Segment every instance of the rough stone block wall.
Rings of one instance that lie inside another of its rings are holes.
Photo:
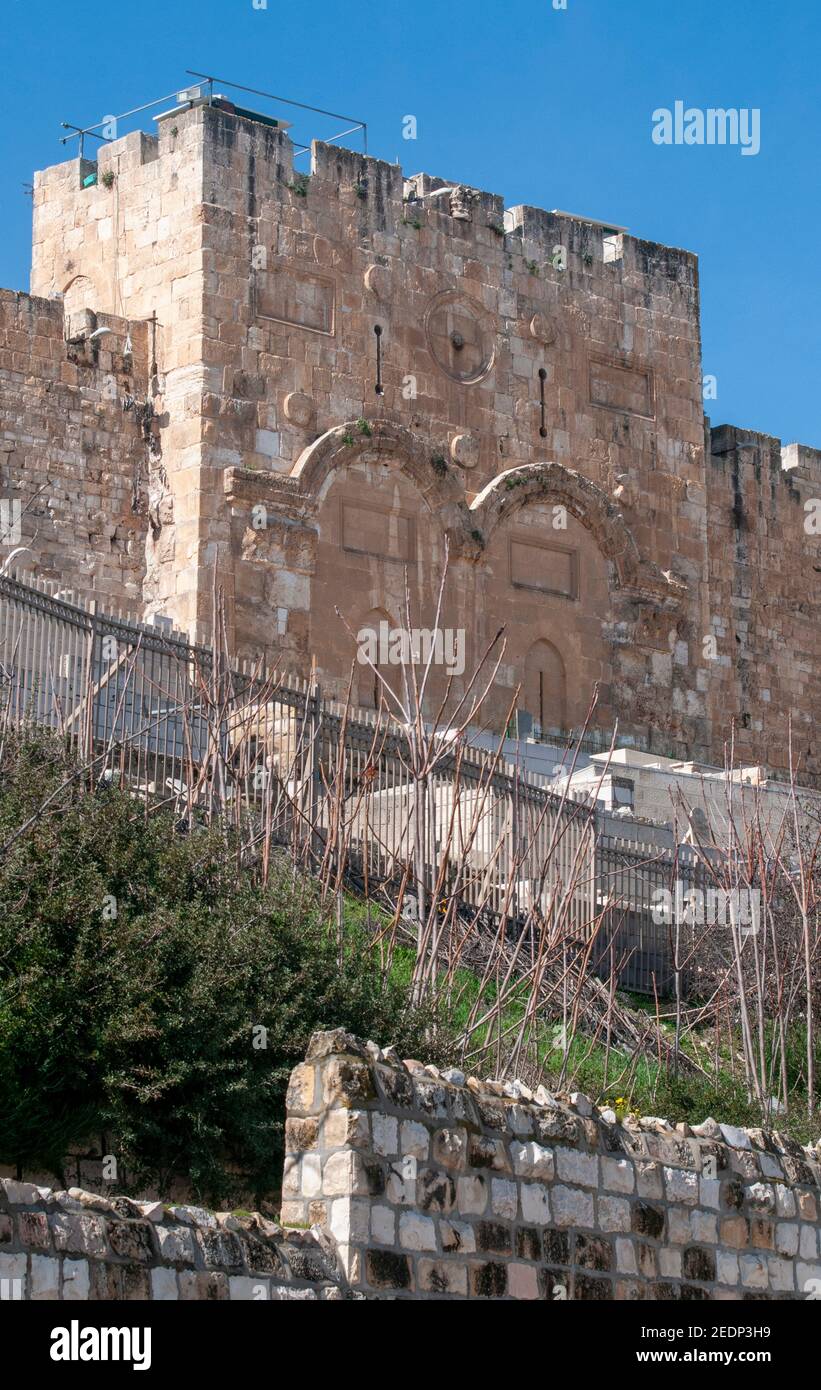
[[[6,505],[0,539],[0,562],[20,546],[25,546],[18,568],[60,582],[82,594],[94,593],[109,606],[141,607],[148,519],[148,463],[150,425],[145,416],[147,373],[147,326],[106,315],[79,313],[65,316],[63,303],[0,290],[0,497]],[[10,531],[15,507],[19,508],[19,541]],[[111,330],[94,341],[89,337],[98,327]]]
[[[200,479],[203,396],[211,377],[203,356],[203,204],[212,194],[203,188],[202,127],[196,121],[161,122],[157,137],[135,132],[101,147],[92,169],[98,180],[88,187],[82,182],[90,167],[75,159],[35,173],[31,293],[62,296],[68,313],[86,309],[144,321],[149,335],[152,398],[158,432],[149,481],[151,520],[146,547],[146,571],[143,594],[149,614],[165,611],[193,634],[197,576],[207,567],[199,552]]]
[[[446,534],[451,542],[453,601],[445,623],[467,632],[469,666],[502,620],[510,623],[510,648],[490,700],[494,720],[503,720],[533,641],[560,634],[563,697],[551,706],[549,723],[583,720],[593,682],[600,683],[599,722],[608,727],[617,713],[640,729],[659,716],[658,700],[635,687],[664,683],[671,640],[686,638],[685,592],[697,605],[705,554],[703,495],[680,513],[674,549],[669,536],[670,495],[683,499],[703,474],[697,270],[692,254],[623,236],[607,258],[602,227],[529,207],[505,209],[500,196],[419,174],[405,181],[398,167],[317,142],[308,175],[296,172],[287,135],[216,106],[177,111],[159,120],[156,140],[130,134],[100,150],[97,184],[84,188],[77,160],[36,175],[33,289],[88,300],[104,310],[157,317],[166,481],[160,530],[149,541],[145,599],[202,638],[209,620],[214,565],[218,564],[232,640],[243,657],[266,649],[304,676],[316,655],[324,684],[346,684],[352,651],[333,607],[342,596],[354,631],[375,607],[396,616],[403,596],[403,558],[409,559],[415,600],[431,611]],[[575,570],[571,597],[511,579],[516,540],[546,563]],[[704,739],[707,725],[693,722],[695,696],[666,720],[665,736],[673,750]],[[359,417],[393,428],[389,439],[354,433],[354,449],[344,442]],[[376,531],[407,530],[407,548],[392,541],[357,544],[364,524]],[[545,461],[550,471],[501,484],[504,471]],[[566,506],[568,533],[553,547],[552,506]],[[376,394],[376,326],[382,330],[382,384]],[[271,511],[267,528],[253,524],[260,504]],[[558,247],[567,258],[564,270],[553,265]]]
[[[535,640],[545,641],[564,691],[543,718],[559,727],[583,721],[594,682],[600,689],[596,723],[640,730],[663,721],[666,749],[706,744],[706,706],[692,670],[677,668],[676,683],[692,688],[676,710],[659,706],[658,686],[670,686],[670,648],[696,631],[706,552],[697,267],[693,255],[624,236],[608,261],[601,227],[531,207],[505,209],[501,196],[419,174],[405,180],[398,166],[315,142],[308,176],[294,171],[288,137],[216,109],[183,114],[182,121],[201,123],[204,184],[211,202],[203,223],[205,356],[212,384],[203,406],[202,553],[219,557],[236,647],[251,656],[269,633],[297,672],[306,676],[314,655],[325,687],[343,693],[353,654],[349,636],[333,610],[341,603],[354,632],[377,610],[402,623],[405,559],[418,612],[433,613],[446,534],[450,545],[450,594],[443,625],[464,630],[468,671],[504,621],[508,647],[484,714],[501,726]],[[569,564],[576,575],[566,586],[527,583],[544,566]],[[444,689],[445,675],[434,667],[430,685],[434,705]],[[553,506],[568,510],[566,531],[553,531]],[[381,387],[377,394],[376,329],[381,333]],[[268,507],[268,526],[254,525],[254,507]],[[671,498],[679,514],[674,546],[669,525]],[[626,573],[634,544],[645,568]],[[508,470],[531,467],[534,474],[501,480]],[[564,270],[553,264],[558,247],[567,254]]]
[[[158,1202],[134,1202],[124,1197],[110,1200],[75,1187],[61,1193],[23,1182],[0,1180],[0,1297],[4,1300],[118,1301],[197,1300],[328,1300],[351,1296],[330,1244],[308,1231],[286,1231],[257,1214],[212,1213],[194,1206],[166,1206]]]
[[[770,762],[773,748],[780,749],[782,760],[786,747],[785,712],[792,712],[793,764],[799,771],[799,782],[810,779],[817,785],[821,773],[821,534],[808,524],[810,507],[821,515],[821,451],[793,444],[782,449],[779,439],[724,426],[713,431],[708,473],[710,626],[705,631],[715,638],[716,659],[707,663],[715,710],[730,709],[737,712],[736,757],[739,762]]]
[[[583,1095],[557,1100],[540,1088],[534,1096],[523,1084],[482,1083],[455,1070],[441,1072],[338,1032],[315,1034],[304,1063],[294,1070],[289,1091],[282,1218],[284,1222],[315,1223],[330,1231],[352,1287],[370,1298],[455,1299],[690,1300],[802,1299],[821,1286],[820,1217],[821,1144],[809,1150],[777,1134],[706,1122],[695,1129],[654,1118],[618,1122],[613,1111],[598,1111]]]

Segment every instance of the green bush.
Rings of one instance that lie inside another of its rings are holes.
[[[116,1136],[116,1154],[136,1180],[166,1187],[175,1174],[185,1177],[201,1200],[222,1201],[243,1190],[260,1197],[280,1185],[285,1093],[290,1069],[302,1058],[311,1031],[340,1026],[429,1058],[436,1050],[430,1038],[431,1019],[410,1008],[406,989],[383,976],[360,927],[347,923],[342,953],[310,883],[295,876],[287,862],[276,862],[265,888],[237,864],[236,844],[215,829],[180,835],[166,813],[146,817],[142,804],[120,790],[84,790],[79,777],[60,789],[72,765],[55,739],[31,732],[6,744],[0,765],[0,844],[6,843],[56,788],[57,797],[9,847],[0,866],[0,1161],[59,1172],[69,1145],[106,1132]],[[266,1048],[253,1046],[257,1028],[267,1028]]]

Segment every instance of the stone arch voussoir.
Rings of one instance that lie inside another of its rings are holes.
[[[406,427],[387,421],[374,420],[365,422],[353,421],[332,428],[304,450],[294,465],[290,476],[300,495],[316,500],[320,497],[326,481],[332,474],[345,469],[360,458],[394,462],[398,470],[412,482],[449,537],[453,553],[472,554],[477,549],[476,537],[470,533],[475,526],[465,501],[463,488],[443,453],[438,453],[428,443]]]
[[[551,502],[564,506],[593,536],[602,554],[612,563],[616,586],[624,595],[637,601],[675,607],[686,588],[682,583],[644,559],[618,505],[597,485],[576,471],[554,462],[543,462],[516,467],[496,476],[475,498],[470,508],[474,526],[481,531],[486,544],[497,529],[524,506],[538,502]]]

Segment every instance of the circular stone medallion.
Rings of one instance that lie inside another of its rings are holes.
[[[310,426],[314,418],[315,409],[313,400],[305,394],[298,392],[292,392],[285,396],[284,405],[284,413],[289,422],[304,428]]]
[[[474,468],[478,462],[479,452],[478,442],[473,436],[466,434],[455,434],[450,441],[450,451],[453,461],[459,466],[466,469]]]
[[[490,318],[483,307],[457,291],[448,291],[437,296],[430,305],[425,316],[425,330],[429,348],[438,366],[453,379],[464,384],[473,384],[486,376],[492,368],[495,355],[495,340]]]
[[[555,324],[543,313],[537,312],[531,317],[529,328],[533,338],[547,345],[553,344],[557,336]]]

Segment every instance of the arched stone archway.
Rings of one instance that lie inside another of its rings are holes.
[[[519,703],[520,707],[532,716],[542,734],[549,731],[564,730],[567,726],[567,677],[564,659],[556,645],[544,638],[538,638],[526,652]]]
[[[100,303],[94,283],[91,278],[83,274],[73,276],[62,289],[64,315],[69,318],[86,309],[93,309]]]
[[[287,483],[309,512],[315,536],[310,584],[309,644],[311,657],[337,686],[342,671],[349,672],[353,650],[350,635],[363,614],[395,615],[390,626],[430,627],[434,624],[445,555],[464,558],[469,517],[462,487],[451,469],[407,430],[394,424],[354,422],[328,432],[302,453]],[[459,630],[472,583],[472,565],[451,564],[441,618],[442,626]],[[369,681],[356,679],[364,705],[373,704],[373,673]],[[435,701],[446,675],[436,668],[429,682],[430,699]],[[391,666],[389,684],[398,693],[395,668]]]
[[[675,607],[685,591],[683,584],[641,557],[637,544],[619,508],[600,487],[576,471],[553,461],[516,467],[496,476],[475,498],[469,509],[476,528],[481,531],[486,545],[496,530],[522,508],[535,502],[552,502],[564,506],[593,536],[601,552],[613,567],[616,588],[638,601]]]
[[[393,466],[412,483],[448,537],[452,553],[474,555],[479,547],[475,527],[465,500],[463,486],[445,457],[407,428],[389,421],[352,421],[329,430],[305,449],[293,466],[290,476],[300,495],[320,502],[334,476],[361,460],[376,460]]]
[[[357,643],[365,632],[371,633],[375,636],[376,654],[371,657],[372,665],[358,657],[352,694],[353,703],[361,708],[377,710],[383,701],[392,714],[395,708],[384,689],[380,676],[397,696],[402,694],[397,668],[385,660],[381,641],[385,628],[390,633],[396,629],[397,623],[384,608],[374,608],[365,614],[356,628]]]

